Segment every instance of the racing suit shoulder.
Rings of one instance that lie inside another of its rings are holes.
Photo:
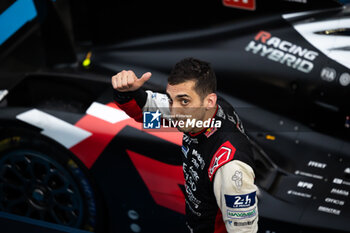
[[[154,92],[150,90],[147,90],[146,93],[147,93],[147,97],[146,102],[143,108],[143,111],[155,111],[159,110],[162,114],[164,116],[169,116],[170,114],[169,103],[169,99],[167,95],[162,93]]]
[[[251,148],[251,144],[248,138],[243,134],[234,126],[226,122],[225,122],[222,129],[216,135],[216,148],[214,148],[215,153],[212,153],[210,165],[208,171],[209,180],[213,181],[213,177],[214,177],[217,170],[222,166],[232,160],[238,160],[243,162],[250,166],[254,171],[255,167],[254,164],[254,160]]]
[[[258,207],[257,209],[258,200],[256,194],[258,189],[254,182],[255,175],[253,169],[247,164],[239,160],[232,160],[219,168],[215,175],[213,183],[214,194],[218,205],[221,211],[223,220],[224,221],[227,232],[244,233],[248,232],[250,233],[257,232],[258,228]]]

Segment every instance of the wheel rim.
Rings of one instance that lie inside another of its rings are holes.
[[[83,215],[83,204],[82,197],[77,184],[73,179],[69,172],[61,165],[50,157],[36,151],[26,150],[18,150],[5,154],[0,160],[0,210],[28,217],[73,227],[80,227]]]

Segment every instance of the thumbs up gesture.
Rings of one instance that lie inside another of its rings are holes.
[[[140,78],[137,77],[134,72],[130,70],[128,71],[123,70],[117,74],[113,76],[112,75],[111,81],[114,89],[120,92],[125,92],[134,91],[140,88],[145,82],[149,80],[152,74],[149,72],[144,73]]]

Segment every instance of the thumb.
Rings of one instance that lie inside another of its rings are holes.
[[[149,80],[151,78],[152,74],[151,72],[147,72],[143,74],[139,80],[142,84]]]

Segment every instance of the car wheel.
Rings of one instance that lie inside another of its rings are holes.
[[[2,211],[71,227],[83,229],[90,231],[96,231],[97,221],[97,210],[96,195],[93,188],[91,180],[88,176],[88,172],[85,166],[67,150],[55,142],[39,134],[23,130],[6,130],[1,132],[0,139],[0,211]]]

